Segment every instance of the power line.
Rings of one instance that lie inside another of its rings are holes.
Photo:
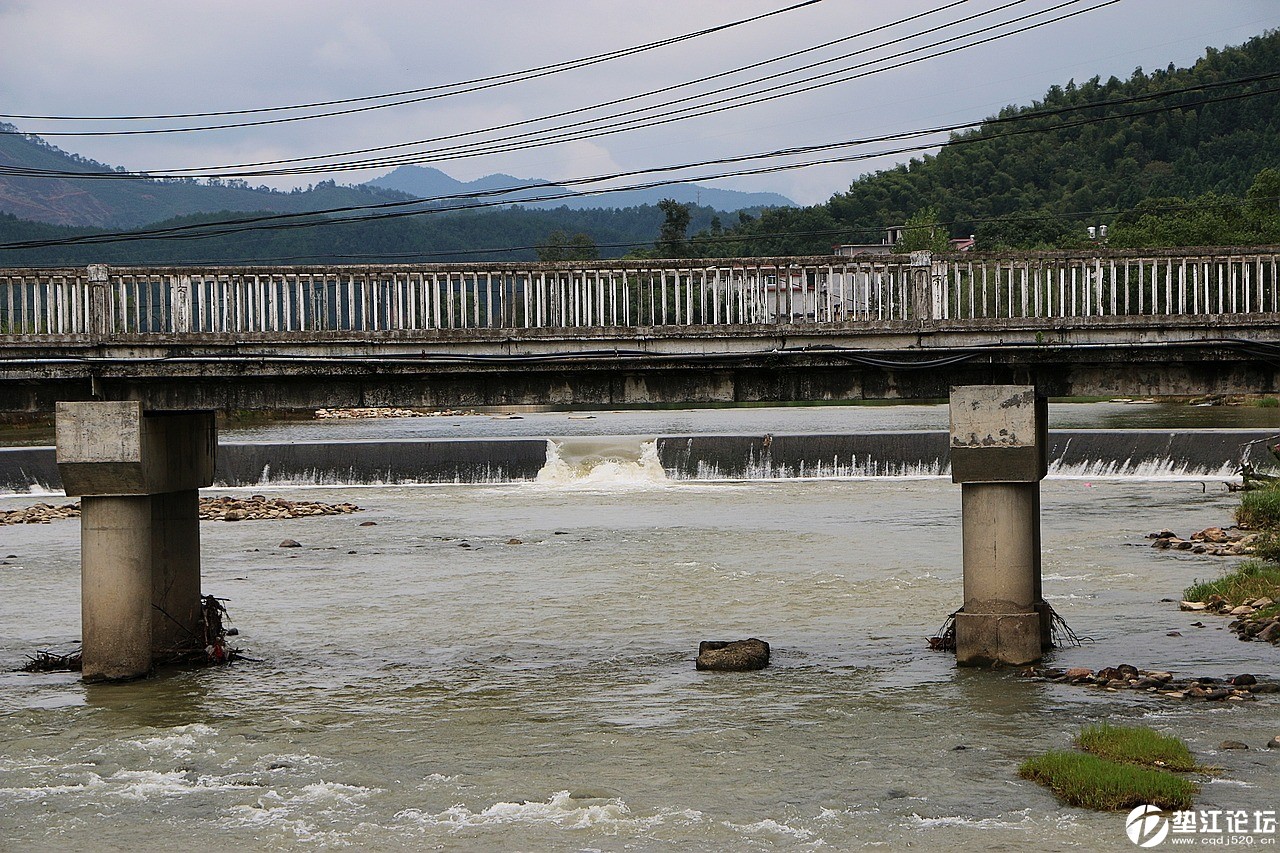
[[[768,88],[762,91],[743,93],[706,104],[691,105],[655,115],[630,119],[625,118],[724,93],[848,58],[905,41],[1021,4],[1028,0],[1013,0],[1005,5],[952,22],[795,69],[757,78],[705,92],[612,114],[488,140],[442,147],[392,157],[295,167],[290,164],[405,148],[413,146],[459,139],[544,122],[675,90],[690,85],[767,64],[776,60],[767,60],[696,80],[637,95],[500,125],[408,142],[344,152],[254,163],[213,167],[218,177],[232,178],[308,174],[364,168],[384,168],[388,166],[466,158],[496,153],[506,153],[593,138],[686,120],[805,92],[857,78],[898,68],[911,62],[900,63],[792,92],[779,91],[825,77],[915,53],[966,37],[962,35],[925,45],[890,56]],[[983,32],[1045,13],[1084,0],[1067,0],[1058,6],[977,31]],[[189,177],[193,169],[175,169],[158,175],[153,171],[145,174],[151,177]],[[95,173],[105,179],[132,177],[127,173]],[[764,94],[770,92],[781,93],[736,104],[730,102]],[[588,125],[599,125],[579,132],[563,132]],[[290,166],[278,169],[252,169],[253,166]],[[716,104],[732,104],[712,110],[705,109]],[[922,61],[933,56],[925,56],[913,61]],[[601,123],[624,118],[611,124]],[[874,32],[879,27],[857,35]],[[1024,30],[1006,34],[1013,35]]]
[[[773,17],[819,3],[824,0],[804,0],[782,8],[724,24],[656,41],[603,53],[517,71],[456,82],[375,95],[280,106],[219,111],[144,115],[85,116],[12,114],[0,114],[0,118],[57,121],[137,121],[246,115],[317,108],[388,99],[452,89],[458,90],[421,98],[349,110],[289,118],[280,121],[299,121],[395,106],[463,94],[585,67],[679,43]],[[194,130],[212,130],[266,124],[275,122],[253,122],[201,128],[180,128],[159,130],[155,132],[182,132]],[[44,135],[86,135],[70,133],[49,133]]]
[[[623,121],[577,133],[567,133],[554,137],[546,137],[549,132],[563,130],[645,112],[729,91],[851,57],[864,52],[904,41],[1020,4],[1027,0],[1014,0],[1006,5],[970,16],[962,20],[934,27],[921,32],[789,71],[781,72],[708,92],[620,113],[487,141],[441,148],[398,157],[282,169],[230,172],[202,173],[223,178],[258,177],[272,175],[294,175],[349,170],[353,168],[383,168],[387,166],[455,159],[515,151],[592,138],[699,117],[809,91],[898,68],[997,40],[1115,4],[1121,0],[1109,0],[1091,7],[994,36],[969,44],[888,66],[870,70],[789,92],[779,91],[787,88],[925,50],[1055,11],[1084,0],[1067,0],[1055,6],[968,33],[907,50],[890,56],[768,88],[760,91],[737,95],[707,104],[686,107],[653,116]],[[605,103],[485,129],[470,131],[423,140],[349,152],[239,165],[244,166],[284,164],[399,148],[436,141],[455,139],[536,122],[610,105],[644,96],[634,96]],[[122,179],[190,177],[191,169],[179,169],[166,173],[147,172],[131,173],[100,172],[94,173],[68,172],[25,172],[25,176],[49,176],[115,180]],[[766,94],[756,100],[735,104],[729,102]],[[537,137],[536,141],[521,143],[513,141],[532,136]],[[656,92],[668,91],[689,84],[679,84]],[[730,104],[710,110],[705,108],[716,104]],[[767,60],[744,68],[756,67],[774,60]],[[449,156],[426,156],[444,154],[450,152],[462,152]],[[238,166],[221,166],[214,169],[240,168]],[[485,149],[472,146],[491,146]],[[702,79],[711,79],[722,74]]]
[[[465,200],[505,195],[512,192],[540,189],[558,189],[568,186],[596,183],[645,174],[804,154],[872,143],[931,136],[982,126],[994,126],[1060,116],[1070,113],[1158,100],[1192,92],[1210,90],[1280,78],[1280,71],[1240,78],[1197,84],[1138,95],[1020,113],[1014,115],[919,129],[884,135],[721,158],[588,177],[567,179],[400,201],[348,206],[291,213],[272,214],[177,227],[181,229],[192,229],[214,224],[240,224],[412,206],[448,201]],[[24,170],[0,166],[0,174],[26,175]],[[1174,105],[1178,107],[1214,103],[1221,98]],[[1126,114],[1126,117],[1137,117],[1169,109],[1162,107],[1157,110]],[[603,189],[602,193],[624,191],[620,189]],[[1241,95],[1250,97],[1266,92],[1254,92]],[[139,232],[121,232],[129,236]]]
[[[930,223],[922,227],[950,227],[960,223],[979,224],[1014,222],[1047,221],[1121,215],[1127,213],[1158,214],[1210,208],[1238,207],[1253,203],[1280,201],[1280,195],[1239,199],[1224,199],[1216,201],[1199,201],[1182,204],[1153,204],[1142,202],[1134,206],[1053,213],[1019,214],[985,217],[965,217]],[[238,262],[247,264],[320,258],[341,258],[351,260],[377,260],[484,255],[562,247],[545,244],[518,246],[397,253],[366,254],[323,252],[300,255],[246,258]],[[726,234],[687,238],[686,244],[703,245],[730,242],[750,242],[781,238],[853,235],[883,233],[888,227],[880,225],[865,227],[847,227],[752,234]],[[593,243],[595,249],[653,246],[654,240]],[[189,267],[234,263],[225,259],[201,259],[176,262],[178,266]],[[715,259],[711,257],[686,259],[692,261]]]
[[[367,169],[469,158],[525,150],[612,135],[702,117],[812,91],[955,52],[944,51],[799,89],[803,84],[896,59],[1046,14],[1085,0],[1065,0],[1059,5],[973,31],[868,61],[768,87],[698,104],[690,103],[838,62],[923,36],[1028,2],[1028,0],[1011,0],[1005,5],[914,33],[809,64],[698,93],[606,115],[491,139],[428,149],[396,156],[268,170],[219,172],[226,177],[250,177],[296,175]],[[833,44],[834,42],[645,93],[511,123],[356,152],[369,153],[466,138],[588,112],[656,95],[759,67]],[[278,164],[331,159],[346,153],[280,160]],[[997,36],[1002,38],[1073,16],[1064,16]],[[1122,1],[1110,0],[1075,14],[1080,14]],[[174,176],[190,175],[191,169],[177,169],[169,173]]]
[[[323,212],[277,214],[140,231],[86,235],[50,240],[0,244],[0,249],[27,249],[57,246],[176,239],[197,239],[251,231],[276,230],[346,224],[504,205],[510,202],[488,200],[439,209],[411,210],[327,219],[319,218]],[[772,173],[835,163],[844,163],[903,153],[913,153],[935,147],[939,143],[928,143],[894,149],[811,161],[724,172],[707,176],[656,181],[619,188],[588,190],[583,195],[660,187],[687,180],[707,180]],[[1220,96],[1190,103],[1181,103],[1120,115],[1094,117],[1043,128],[1026,128],[989,136],[973,135],[950,140],[949,145],[963,145],[1028,134],[1062,130],[1120,119],[1130,119],[1172,110],[1243,99],[1279,92],[1280,87]],[[426,199],[338,209],[332,212],[350,212],[418,205],[434,200]],[[619,175],[563,181],[554,186],[612,180]],[[483,191],[435,199],[483,198],[500,191]],[[699,163],[676,167],[657,167],[625,174],[651,173],[694,167]],[[1092,103],[1051,111],[1051,115],[1068,111],[1093,109],[1104,104]],[[524,201],[552,201],[570,197],[574,193],[560,193]],[[1045,113],[1007,117],[1009,121],[1047,117]],[[748,158],[726,158],[725,163]]]
[[[206,173],[215,171],[226,177],[254,176],[276,174],[262,171],[230,173],[226,170],[243,170],[261,166],[281,165],[380,152],[506,130],[600,109],[650,97],[760,67],[894,27],[961,5],[970,0],[952,0],[942,6],[815,46],[688,81],[611,100],[523,120],[457,133],[400,143],[311,156],[208,167],[141,170],[120,177],[186,176],[193,172]],[[700,98],[760,82],[754,79],[729,87],[612,116],[604,116],[582,122],[548,129],[554,131],[615,118],[621,115],[656,110],[689,100]],[[830,63],[870,50],[876,49],[940,29],[936,27],[922,33],[914,34],[824,61]],[[952,26],[1029,0],[1014,0],[1006,5],[942,26]],[[0,131],[12,135],[20,131]],[[794,73],[802,68],[775,75]],[[44,136],[72,135],[49,133]],[[121,133],[144,133],[144,130]],[[503,140],[490,140],[486,145]],[[109,131],[97,135],[112,135]],[[290,174],[283,170],[278,174]]]

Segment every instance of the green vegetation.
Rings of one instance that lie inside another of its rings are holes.
[[[1244,561],[1232,571],[1215,580],[1209,581],[1198,581],[1184,591],[1184,599],[1188,601],[1208,601],[1212,596],[1217,596],[1234,606],[1250,600],[1267,597],[1280,602],[1280,565],[1259,560]]]
[[[894,247],[894,253],[908,253],[918,251],[945,252],[949,248],[947,232],[945,228],[937,224],[941,219],[936,207],[931,206],[916,212],[904,223],[902,238]]]
[[[1255,489],[1244,492],[1240,507],[1235,511],[1238,524],[1257,530],[1264,530],[1280,528],[1280,486],[1273,485],[1268,487]]]
[[[665,200],[659,205],[591,210],[498,208],[274,231],[248,232],[207,239],[136,242],[3,253],[5,265],[110,263],[337,262],[395,256],[403,261],[532,260],[538,245],[585,254],[587,244],[558,246],[553,234],[584,236],[606,257],[620,257],[640,245],[639,255],[731,257],[826,254],[840,242],[881,242],[886,227],[907,225],[908,247],[942,248],[949,236],[977,235],[977,250],[1093,247],[1085,227],[1107,224],[1109,247],[1280,244],[1280,96],[1269,79],[1136,101],[1168,92],[1280,71],[1280,31],[1271,31],[1236,47],[1209,50],[1189,69],[1135,70],[1126,80],[1098,78],[1056,86],[1029,106],[1008,106],[975,130],[958,133],[936,153],[860,178],[819,206],[742,211],[722,222],[714,210]],[[77,183],[50,180],[33,189],[12,178],[0,183],[19,196],[35,194],[42,206],[69,210],[65,220],[162,227],[227,218],[227,211],[296,212],[408,198],[389,190],[322,183],[302,192],[279,193],[237,182],[151,181],[94,181],[94,218],[72,217],[69,206],[86,203]],[[110,167],[68,154],[29,136],[0,136],[0,161],[23,166],[102,172]],[[0,243],[91,233],[0,216]]]
[[[536,249],[538,260],[542,262],[554,262],[578,260],[595,260],[599,258],[599,252],[594,242],[589,235],[580,232],[571,236],[560,230],[555,230],[545,238],[545,243]]]
[[[1045,785],[1069,805],[1109,811],[1130,809],[1144,804],[1151,804],[1166,809],[1189,809],[1199,788],[1194,783],[1160,770],[1153,770],[1109,760],[1085,753],[1073,752],[1051,752],[1027,760],[1019,768],[1019,776]]]
[[[1270,81],[1181,94],[1135,104],[1106,103],[1280,70],[1280,31],[1271,31],[1238,47],[1211,49],[1190,69],[1135,70],[1128,80],[1094,78],[1051,88],[1042,100],[1025,107],[1006,107],[996,118],[1017,119],[1030,113],[1069,109],[1073,111],[1006,123],[987,123],[976,130],[957,134],[937,153],[858,180],[824,204],[812,207],[770,210],[727,229],[707,254],[823,254],[836,242],[878,242],[885,227],[901,224],[932,207],[953,236],[976,235],[979,250],[1002,248],[1086,248],[1090,245],[1085,226],[1108,223],[1110,247],[1258,244],[1280,242],[1280,174],[1273,169],[1280,160],[1280,92],[1207,104],[1219,93],[1263,92],[1273,87]],[[1137,208],[1121,216],[1077,215],[1100,210]],[[1155,111],[1156,105],[1177,105],[1175,109]],[[1028,128],[1044,129],[1038,133],[1015,133]]]
[[[1254,553],[1257,558],[1271,564],[1280,564],[1280,532],[1269,530],[1262,533],[1259,538],[1254,544]],[[1274,599],[1280,600],[1280,596],[1276,596],[1276,592],[1280,592],[1280,584],[1277,584],[1275,591],[1267,594]],[[1280,565],[1275,567],[1280,569]]]
[[[0,263],[8,266],[109,264],[234,263],[273,258],[278,263],[346,263],[383,258],[400,262],[501,261],[535,260],[537,247],[551,244],[553,234],[586,235],[603,257],[620,257],[636,246],[650,245],[664,222],[664,213],[655,205],[624,209],[534,210],[519,208],[443,212],[417,217],[294,229],[283,231],[247,232],[195,240],[144,241],[3,252]],[[94,233],[99,229],[74,228],[30,222],[0,213],[0,242],[58,239]],[[250,215],[226,212],[179,217],[147,227],[166,228]],[[689,207],[691,229],[708,227],[717,213],[709,207]],[[586,246],[569,246],[578,255]]]
[[[1280,398],[1272,397],[1261,397],[1255,401],[1254,405],[1261,408],[1280,408]]]
[[[656,257],[665,258],[676,258],[687,257],[690,253],[687,243],[687,232],[691,219],[690,207],[668,198],[660,201],[658,206],[665,216],[655,246]]]
[[[1086,727],[1077,738],[1077,745],[1085,751],[1109,760],[1177,771],[1190,771],[1196,769],[1196,764],[1187,746],[1181,739],[1160,733],[1145,727],[1112,726],[1105,723]]]

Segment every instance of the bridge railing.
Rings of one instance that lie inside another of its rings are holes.
[[[771,325],[843,325],[865,323],[1120,316],[1202,316],[1280,311],[1277,265],[1280,250],[1265,249],[1159,253],[1108,252],[1094,254],[946,255],[792,258],[536,264],[211,268],[109,268],[97,265],[76,270],[0,270],[0,335],[17,338],[206,335],[265,336],[296,333],[386,333],[436,330]]]

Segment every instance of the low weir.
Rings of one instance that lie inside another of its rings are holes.
[[[220,444],[214,485],[224,487],[391,484],[531,482],[561,451],[558,439],[522,438]],[[641,442],[653,441],[662,468],[672,480],[695,480],[921,476],[950,475],[949,439],[944,431],[902,431],[846,434],[711,435],[574,439],[564,440],[576,453],[608,459],[638,460]],[[1049,476],[1231,477],[1243,461],[1259,466],[1271,460],[1265,441],[1276,433],[1268,430],[1055,430],[1049,433]],[[52,492],[61,489],[53,447],[0,448],[0,493]]]

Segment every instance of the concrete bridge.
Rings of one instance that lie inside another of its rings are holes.
[[[48,412],[59,400],[138,400],[148,409],[303,408],[346,405],[467,406],[525,403],[566,405],[946,397],[952,384],[1030,384],[1053,396],[1267,392],[1280,391],[1280,249],[1271,248],[1127,252],[771,258],[536,264],[292,267],[0,269],[0,412]]]
[[[1051,613],[1040,592],[1039,483],[1047,467],[1046,394],[1275,392],[1280,372],[1280,314],[1276,251],[1243,252],[1002,256],[831,257],[538,265],[293,268],[10,270],[0,276],[0,412],[57,411],[57,462],[66,492],[82,500],[83,673],[87,679],[128,679],[200,649],[209,640],[200,591],[198,490],[211,484],[217,459],[213,409],[377,405],[571,404],[925,397],[952,397],[952,478],[961,484],[965,602],[954,623],[958,662],[1028,664],[1049,646]]]

